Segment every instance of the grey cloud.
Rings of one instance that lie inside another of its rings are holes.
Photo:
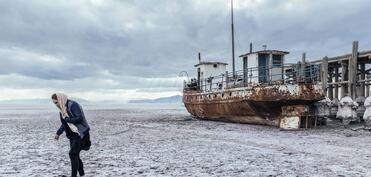
[[[318,59],[326,55],[331,56],[350,52],[351,42],[354,40],[359,40],[362,49],[369,49],[371,45],[369,41],[371,34],[368,32],[371,27],[371,23],[365,23],[364,19],[369,16],[369,9],[371,6],[371,2],[362,0],[350,1],[309,1],[303,0],[295,1],[291,1],[274,1],[277,3],[272,3],[272,1],[265,1],[258,8],[245,10],[245,12],[237,13],[240,16],[236,18],[241,22],[239,29],[247,29],[246,34],[255,34],[250,36],[239,34],[242,40],[250,40],[256,42],[260,48],[261,44],[268,44],[268,47],[274,48],[278,48],[291,51],[291,57],[299,57],[301,52],[307,52],[312,59]],[[254,21],[251,24],[242,22],[250,19]],[[260,9],[265,9],[260,12],[257,11]],[[270,13],[263,13],[265,11]],[[245,48],[249,47],[245,45]]]
[[[211,44],[213,40],[218,39],[217,27],[210,22],[218,17],[215,13],[210,16],[203,17],[204,9],[197,13],[191,1],[159,1],[157,6],[147,2],[134,1],[130,3],[125,3],[113,1],[104,8],[89,8],[85,9],[59,3],[56,6],[44,3],[33,3],[29,0],[28,3],[13,2],[8,6],[13,6],[12,11],[3,11],[2,17],[8,25],[0,31],[4,41],[0,43],[4,46],[17,46],[29,50],[61,56],[70,61],[76,60],[85,62],[105,68],[118,75],[150,76],[173,75],[181,69],[174,62],[182,63],[184,61],[191,65],[193,61],[189,59],[197,53],[197,48],[206,48],[203,42]],[[9,23],[8,18],[19,23]],[[209,27],[216,29],[208,32]],[[204,33],[213,35],[208,38]],[[126,10],[132,13],[125,13]]]
[[[108,0],[97,4],[89,0],[73,1],[49,1],[35,0],[25,1],[15,0],[2,2],[0,6],[0,49],[14,48],[36,54],[36,59],[22,60],[15,50],[12,55],[0,53],[0,74],[14,73],[46,80],[40,87],[57,82],[58,87],[72,87],[72,82],[82,89],[107,88],[113,89],[152,88],[167,88],[172,89],[180,85],[178,81],[173,83],[164,78],[175,78],[180,71],[185,70],[193,74],[193,65],[197,60],[197,51],[206,59],[230,62],[230,26],[229,1],[219,0],[188,0],[128,1]],[[285,1],[265,0],[236,0],[235,18],[237,55],[246,52],[250,42],[254,42],[254,49],[259,49],[262,44],[267,44],[270,49],[274,48],[290,51],[289,61],[293,62],[300,57],[300,52],[307,52],[308,58],[317,59],[324,56],[350,52],[351,40],[360,40],[360,49],[371,49],[371,24],[367,23],[371,2],[362,0],[348,1],[342,0],[334,2],[330,1],[289,0]],[[61,60],[59,64],[37,61],[38,54],[57,58]],[[105,80],[111,80],[119,84],[104,84]],[[237,64],[240,68],[241,63],[238,59]],[[94,79],[101,80],[93,84]],[[107,71],[108,75],[101,73]],[[158,80],[150,78],[163,78]]]
[[[1,74],[17,73],[22,75],[34,77],[49,80],[55,79],[56,80],[69,80],[86,77],[90,76],[94,74],[94,68],[85,63],[68,61],[69,60],[63,60],[63,58],[57,58],[53,56],[49,56],[44,54],[34,53],[18,48],[0,48],[0,56],[2,59],[0,65],[1,68],[0,73]]]

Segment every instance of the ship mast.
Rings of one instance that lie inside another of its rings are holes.
[[[232,61],[233,73],[233,77],[234,79],[236,75],[235,70],[235,55],[234,40],[234,26],[233,11],[233,0],[231,0],[231,31],[232,35],[231,33],[232,37]]]

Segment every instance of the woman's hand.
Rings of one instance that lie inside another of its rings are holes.
[[[57,140],[59,140],[59,135],[55,135],[54,139]]]

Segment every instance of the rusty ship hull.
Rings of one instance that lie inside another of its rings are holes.
[[[286,110],[290,106],[296,106],[300,105],[307,106],[312,104],[320,100],[324,99],[324,95],[321,85],[305,84],[296,84],[292,85],[279,85],[265,86],[243,87],[224,89],[223,91],[208,93],[202,93],[195,90],[184,90],[183,99],[184,104],[189,113],[198,119],[229,122],[255,124],[279,126],[284,117],[283,112],[293,112],[296,110]]]

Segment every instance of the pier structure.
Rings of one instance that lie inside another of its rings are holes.
[[[360,97],[366,97],[370,96],[371,74],[371,50],[367,51],[358,51],[358,41],[354,41],[352,45],[352,52],[348,54],[332,57],[323,57],[322,59],[308,62],[308,63],[321,64],[321,80],[323,85],[323,89],[326,93],[327,97],[331,100],[335,98],[340,99],[346,96],[350,96],[354,100]],[[305,55],[303,53],[302,62],[305,62]]]

